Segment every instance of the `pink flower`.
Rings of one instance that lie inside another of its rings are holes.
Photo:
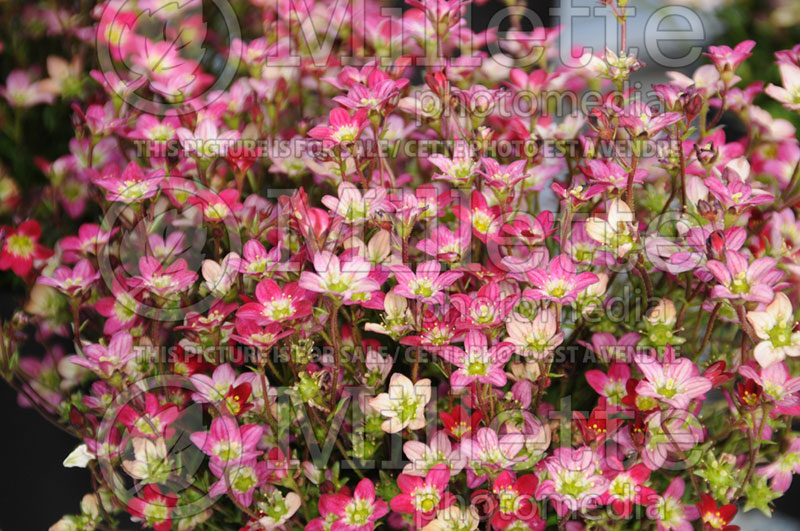
[[[120,409],[117,416],[118,420],[130,430],[130,434],[135,437],[140,436],[155,440],[159,438],[170,439],[175,433],[175,429],[169,426],[178,418],[180,411],[176,405],[169,402],[161,404],[157,396],[146,392],[143,411],[138,411],[142,406],[125,404]]]
[[[697,366],[688,359],[684,358],[662,364],[655,358],[642,354],[634,354],[634,360],[646,379],[638,384],[636,391],[638,395],[654,397],[677,409],[685,409],[693,399],[703,395],[712,388],[712,382],[699,374]]]
[[[235,213],[242,209],[243,205],[238,201],[239,197],[239,192],[234,189],[226,189],[219,192],[211,190],[199,190],[187,201],[201,210],[206,221],[215,222],[219,222],[227,220]]]
[[[105,378],[110,378],[115,371],[123,371],[129,362],[135,358],[136,352],[132,347],[132,336],[126,332],[116,332],[107,346],[96,344],[86,345],[83,349],[84,357],[75,355],[68,358],[72,363],[89,369]]]
[[[536,360],[544,359],[548,356],[563,342],[564,334],[558,330],[555,313],[549,309],[538,312],[532,321],[517,312],[513,314],[506,320],[507,341],[514,345],[516,353],[524,357],[531,357]]]
[[[525,434],[514,432],[499,436],[493,428],[479,428],[472,438],[462,440],[460,449],[467,459],[467,484],[469,488],[474,488],[482,484],[487,479],[489,471],[495,471],[510,467],[524,458],[518,456],[525,446]]]
[[[140,274],[127,279],[130,287],[140,287],[146,289],[159,296],[166,298],[171,298],[176,294],[186,290],[198,279],[197,273],[188,270],[185,260],[181,259],[176,260],[165,270],[162,265],[157,259],[150,256],[144,256],[139,259],[139,268]]]
[[[100,299],[95,303],[95,308],[99,314],[106,318],[103,331],[105,335],[110,335],[120,330],[129,330],[141,321],[138,314],[139,308],[139,304],[118,279],[114,277],[111,288],[112,296]]]
[[[775,199],[771,194],[765,191],[753,188],[744,182],[735,178],[729,178],[727,186],[720,181],[718,177],[713,176],[704,180],[704,184],[726,209],[735,209],[738,213],[748,208],[771,202]]]
[[[767,95],[780,102],[787,108],[793,110],[800,110],[800,66],[790,63],[782,62],[778,64],[780,71],[783,87],[776,86],[770,83],[764,90]]]
[[[788,490],[792,482],[792,475],[800,473],[800,437],[794,437],[787,449],[783,452],[771,463],[756,469],[757,473],[761,474],[771,479],[770,485],[771,489],[777,492],[784,492]]]
[[[248,461],[261,456],[263,452],[256,447],[263,433],[263,427],[256,424],[248,424],[240,427],[235,419],[229,416],[223,416],[213,419],[209,432],[195,432],[190,437],[192,442],[204,453],[210,456],[212,460],[216,460],[221,464],[237,463],[241,461]]]
[[[208,494],[213,497],[227,493],[237,500],[243,506],[248,507],[252,504],[254,491],[267,481],[268,471],[268,464],[263,461],[249,460],[237,463],[223,463],[212,459],[209,463],[209,468],[219,479],[209,487]]]
[[[695,528],[689,522],[699,517],[699,511],[695,505],[685,505],[680,501],[683,497],[685,488],[684,480],[680,477],[675,477],[662,495],[654,498],[647,511],[647,517],[657,521],[658,531],[691,531]]]
[[[444,290],[461,277],[464,273],[452,271],[441,272],[441,264],[437,261],[427,261],[418,265],[415,273],[408,267],[404,265],[395,265],[391,268],[394,273],[398,284],[395,288],[395,293],[409,299],[414,299],[431,304],[440,304],[444,302]]]
[[[243,249],[243,256],[240,263],[240,273],[257,277],[263,276],[276,268],[280,262],[281,254],[281,244],[277,245],[268,251],[265,248],[258,240],[253,239],[246,242]]]
[[[196,374],[191,376],[190,379],[196,390],[192,395],[192,400],[199,403],[216,403],[224,400],[231,388],[235,388],[247,383],[254,386],[257,377],[257,373],[247,372],[237,376],[229,364],[224,364],[217,367],[214,371],[211,377],[204,374]]]
[[[679,451],[688,452],[704,439],[704,432],[696,417],[686,410],[667,409],[663,411],[656,410],[645,419],[643,429],[645,433],[644,445],[641,452],[641,456],[644,463],[650,470],[658,470],[664,466],[668,459]]]
[[[548,269],[536,269],[526,272],[530,284],[536,287],[525,289],[524,298],[532,300],[539,300],[544,299],[561,304],[569,304],[575,301],[578,294],[586,288],[599,280],[596,274],[589,272],[577,273],[576,266],[569,256],[563,254],[551,259]]]
[[[361,191],[351,183],[343,181],[338,188],[338,198],[328,195],[322,197],[322,203],[337,215],[343,218],[346,223],[355,224],[363,223],[373,218],[377,212],[386,211],[391,208],[391,204],[386,197],[386,190],[381,187],[370,188],[362,195]]]
[[[619,121],[620,125],[626,128],[632,136],[637,137],[644,135],[651,137],[655,135],[663,129],[681,120],[681,115],[676,112],[666,112],[660,113],[656,112],[643,102],[637,100],[632,103],[622,111],[619,117]]]
[[[255,295],[258,302],[253,302],[243,305],[237,312],[237,318],[252,320],[262,324],[267,324],[299,319],[310,315],[312,308],[310,294],[295,282],[287,283],[283,289],[272,279],[265,278],[256,285]]]
[[[607,190],[615,190],[620,191],[626,189],[629,172],[625,171],[620,165],[613,161],[607,162],[595,159],[591,159],[586,162],[587,167],[583,170],[588,179],[591,184],[598,184]],[[642,184],[647,174],[647,170],[638,169],[634,175],[634,184]]]
[[[436,225],[432,232],[431,236],[420,241],[416,248],[437,260],[451,262],[460,262],[469,250],[471,239],[471,232],[470,225],[465,223],[460,223],[455,233],[442,224]]]
[[[466,458],[458,448],[453,448],[446,432],[442,430],[434,432],[430,435],[429,444],[419,441],[408,441],[403,444],[403,451],[406,457],[410,462],[403,469],[404,474],[424,477],[437,464],[447,465],[452,475],[457,475],[465,466]]]
[[[774,296],[772,286],[782,278],[783,274],[776,268],[776,260],[769,257],[759,258],[750,263],[744,254],[734,251],[725,251],[725,263],[715,260],[709,260],[706,266],[719,283],[714,286],[711,293],[712,297],[719,298],[767,303],[771,302]]]
[[[454,294],[449,298],[452,305],[460,312],[467,322],[459,324],[461,328],[492,328],[502,323],[519,300],[519,295],[506,293],[502,293],[499,285],[495,282],[490,282],[481,286],[476,294],[471,295],[461,294]]]
[[[609,480],[608,487],[602,498],[602,503],[611,505],[616,514],[623,518],[629,517],[633,511],[633,505],[649,505],[655,496],[655,492],[643,484],[649,479],[651,472],[644,464],[637,464],[626,470],[618,459],[610,457],[606,459],[609,466],[603,475]]]
[[[81,294],[91,286],[100,276],[100,272],[95,272],[89,260],[84,259],[80,261],[72,268],[65,266],[58,267],[53,273],[53,277],[48,277],[42,276],[37,279],[38,283],[51,286],[71,296],[76,296]]]
[[[734,72],[743,61],[750,57],[752,49],[755,47],[755,41],[751,40],[745,40],[737,45],[732,49],[728,46],[709,46],[709,52],[705,53],[721,73],[726,72]]]
[[[470,206],[456,205],[452,207],[454,213],[459,220],[463,223],[471,225],[474,235],[484,243],[488,240],[496,238],[503,225],[503,216],[499,206],[490,206],[484,194],[477,190],[473,190],[470,199]]]
[[[608,403],[614,406],[622,406],[622,400],[626,395],[626,385],[631,375],[630,367],[627,364],[614,362],[609,368],[607,374],[602,371],[594,369],[586,372],[585,377],[590,386],[600,395],[608,398]]]
[[[20,224],[16,229],[10,228],[5,228],[5,240],[0,251],[0,270],[6,270],[11,269],[17,276],[26,277],[34,266],[34,262],[49,258],[53,253],[38,242],[41,232],[41,225],[36,220],[29,220]]]
[[[340,258],[327,251],[320,251],[315,254],[313,261],[316,273],[306,271],[302,272],[299,282],[299,287],[314,292],[332,295],[348,300],[359,294],[378,290],[380,286],[377,281],[369,277],[371,264],[358,255],[347,261],[340,261]]]
[[[77,259],[78,256],[82,256],[97,255],[102,247],[109,242],[111,237],[119,230],[115,228],[106,233],[102,228],[95,224],[87,224],[80,225],[77,236],[66,236],[60,240],[59,245],[64,254],[63,260],[71,262]]]
[[[607,363],[618,361],[625,363],[629,363],[633,361],[633,354],[636,350],[636,346],[640,340],[640,335],[636,332],[631,332],[624,335],[618,340],[611,333],[596,333],[592,335],[591,344],[581,341],[578,342],[588,348],[600,357],[600,359]]]
[[[6,99],[12,107],[31,107],[44,103],[49,104],[53,102],[55,98],[54,94],[46,89],[46,85],[41,81],[33,82],[29,74],[22,70],[14,70],[8,76],[6,80],[6,85],[0,88],[0,96]]]
[[[549,499],[559,516],[565,516],[569,511],[589,510],[597,506],[603,493],[607,490],[609,482],[599,471],[599,458],[593,449],[585,446],[579,448],[561,447],[555,449],[552,455],[545,460],[540,479],[545,478],[539,485],[536,492],[536,500]]]
[[[171,514],[178,501],[178,496],[174,494],[162,494],[158,486],[149,484],[144,486],[143,493],[143,498],[134,497],[128,502],[127,509],[135,521],[140,521],[146,526],[151,527],[157,531],[169,531],[172,527]]]
[[[461,185],[468,184],[471,180],[476,170],[476,165],[469,151],[462,145],[456,145],[453,158],[448,158],[440,154],[432,154],[428,159],[429,162],[437,167],[442,173],[434,173],[433,179],[446,181]]]
[[[450,376],[451,385],[455,391],[461,390],[471,383],[475,381],[501,387],[505,384],[507,380],[504,367],[514,350],[513,344],[506,342],[500,343],[489,348],[487,339],[483,332],[476,330],[470,330],[467,334],[465,340],[465,350],[451,346],[436,351],[441,357],[458,367]]]
[[[306,529],[310,531],[330,529],[332,531],[371,531],[377,526],[377,521],[388,513],[389,509],[385,501],[376,497],[374,485],[369,479],[363,478],[357,485],[352,496],[342,493],[321,495],[319,501],[319,510],[322,517],[310,522]]]
[[[438,464],[431,469],[424,478],[404,474],[400,474],[397,480],[401,493],[390,500],[390,508],[397,513],[414,514],[414,526],[421,527],[433,519],[437,510],[448,507],[455,502],[455,497],[446,491],[450,477],[450,472],[444,464]]]
[[[346,110],[339,108],[331,110],[329,114],[329,126],[318,126],[311,129],[307,134],[311,137],[323,141],[323,145],[327,147],[331,147],[335,145],[346,145],[354,143],[368,124],[368,114],[367,109],[363,108],[359,109],[351,116]]]
[[[95,184],[107,190],[106,198],[110,201],[117,201],[127,203],[139,202],[155,195],[164,178],[164,171],[159,169],[151,171],[145,174],[137,162],[130,162],[121,174],[116,166],[112,166],[111,171],[99,177],[92,179]]]
[[[739,373],[746,378],[751,379],[761,386],[765,395],[769,397],[777,406],[776,412],[795,414],[800,411],[800,398],[797,394],[800,389],[800,377],[793,378],[785,363],[781,361],[760,369],[752,363],[742,365],[739,369]]]
[[[184,149],[187,153],[192,154],[201,159],[205,159],[209,160],[225,156],[236,140],[240,139],[240,133],[235,130],[226,131],[222,133],[219,132],[216,121],[212,118],[206,118],[199,121],[193,131],[185,128],[178,128],[176,133]]]
[[[480,173],[484,176],[487,186],[500,190],[508,189],[513,187],[528,176],[525,172],[527,160],[517,160],[507,165],[501,166],[495,159],[483,157],[481,161],[486,171]]]

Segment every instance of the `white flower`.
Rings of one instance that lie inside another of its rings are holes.
[[[795,357],[800,356],[800,332],[793,332],[793,312],[791,304],[788,298],[784,293],[778,292],[772,302],[766,307],[766,311],[752,311],[747,313],[747,319],[751,324],[757,336],[763,340],[754,348],[754,354],[756,359],[763,368],[783,360],[786,356]]]
[[[441,509],[436,513],[436,518],[425,526],[422,531],[473,531],[477,529],[479,524],[478,511],[476,507],[471,505],[465,510],[454,504],[449,507]]]
[[[585,229],[588,235],[593,239],[611,248],[620,257],[624,256],[633,248],[634,236],[633,224],[635,220],[633,212],[626,203],[618,199],[613,199],[608,207],[606,220],[596,217],[587,218]]]
[[[89,452],[86,444],[81,444],[72,451],[63,462],[63,466],[70,468],[74,467],[81,468],[86,468],[89,462],[93,460],[95,456]]]
[[[121,467],[132,477],[138,479],[143,483],[159,483],[165,481],[169,476],[173,468],[171,460],[168,456],[166,444],[164,438],[158,438],[155,442],[146,438],[134,438],[132,444],[133,444],[135,460],[124,460]]]
[[[412,430],[423,428],[426,423],[424,412],[426,404],[431,400],[431,384],[429,379],[422,379],[415,384],[407,377],[398,373],[394,373],[390,380],[388,393],[382,393],[369,401],[369,405],[387,419],[382,424],[382,429],[388,433],[397,433],[407,426]]]
[[[266,515],[258,520],[262,528],[268,531],[281,527],[288,519],[292,517],[301,506],[301,499],[299,495],[293,492],[290,492],[284,496],[280,491],[276,489],[268,496],[267,502],[260,502],[259,507]]]

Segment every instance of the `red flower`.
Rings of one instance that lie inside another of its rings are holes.
[[[743,383],[737,383],[736,388],[736,397],[739,403],[744,409],[751,410],[756,408],[760,402],[763,388],[754,380],[749,378]]]
[[[496,479],[491,492],[496,498],[496,504],[491,521],[492,527],[496,530],[501,530],[518,520],[529,522],[538,518],[538,507],[530,501],[538,485],[538,479],[532,473],[520,477],[515,480],[511,472],[504,470]]]
[[[22,223],[15,229],[6,227],[6,237],[0,255],[0,270],[12,269],[14,273],[21,277],[25,277],[31,270],[35,260],[43,260],[48,258],[54,253],[37,242],[41,234],[40,224],[34,220],[30,220]]]
[[[474,411],[471,416],[462,406],[454,406],[452,413],[442,412],[439,415],[444,427],[445,432],[450,436],[457,440],[464,438],[470,438],[472,434],[476,431],[482,418],[480,411]]]
[[[143,490],[144,498],[133,498],[129,501],[127,509],[130,514],[137,520],[142,522],[144,526],[152,527],[157,531],[169,531],[172,526],[171,514],[178,500],[175,494],[163,495],[157,486],[147,484]]]
[[[451,506],[455,501],[455,497],[450,493],[446,491],[450,477],[450,472],[447,466],[443,464],[438,464],[429,471],[424,479],[418,476],[400,474],[397,480],[401,493],[390,500],[390,506],[393,511],[400,513],[413,514],[415,527],[422,527],[433,519],[437,510]]]
[[[696,504],[699,510],[705,529],[711,530],[732,531],[738,531],[740,527],[728,525],[737,512],[737,507],[733,504],[729,504],[719,507],[713,497],[707,494],[701,494],[701,501]]]

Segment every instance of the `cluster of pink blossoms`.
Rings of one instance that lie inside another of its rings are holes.
[[[642,66],[634,55],[610,49],[559,64],[559,28],[524,31],[513,15],[509,33],[470,31],[461,0],[411,0],[402,18],[385,15],[377,4],[237,2],[242,34],[226,45],[220,33],[211,52],[234,70],[226,86],[215,86],[221,69],[199,58],[194,38],[208,30],[194,3],[139,2],[99,2],[90,13],[26,12],[27,17],[45,16],[49,31],[102,58],[88,75],[81,61],[49,57],[46,79],[36,81],[34,68],[12,71],[0,92],[11,113],[64,100],[73,104],[75,133],[66,155],[39,165],[49,180],[40,208],[19,209],[1,234],[0,269],[23,279],[24,305],[2,328],[0,370],[23,404],[34,408],[79,440],[64,465],[90,468],[95,487],[76,513],[53,525],[55,531],[106,529],[131,520],[159,531],[200,529],[366,531],[382,526],[433,531],[584,529],[733,530],[736,511],[758,509],[767,514],[800,469],[800,440],[791,427],[800,410],[800,336],[795,320],[800,272],[800,144],[791,122],[773,117],[753,102],[763,91],[792,111],[800,110],[800,51],[776,53],[783,86],[741,85],[736,72],[756,43],[711,47],[692,77],[674,71],[647,102],[627,84],[630,74]],[[545,94],[582,94],[588,90],[602,95],[586,114],[534,104]],[[323,60],[307,34],[322,39],[331,19],[342,27]],[[743,123],[746,135],[730,137],[723,117]],[[44,358],[27,354],[27,337],[45,348]],[[60,224],[35,212],[63,212]],[[625,27],[625,10],[607,1]],[[3,206],[21,201],[15,188]]]

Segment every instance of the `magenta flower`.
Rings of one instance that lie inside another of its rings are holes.
[[[755,189],[746,183],[736,179],[728,179],[727,186],[721,182],[719,178],[713,176],[704,180],[704,184],[726,209],[735,209],[738,213],[748,208],[771,202],[775,199],[771,194],[763,190]]]
[[[538,484],[538,478],[532,474],[528,474],[515,478],[514,473],[504,469],[496,478],[492,487],[492,493],[497,499],[497,507],[491,520],[492,529],[499,531],[507,528],[517,522],[526,522],[529,528],[543,528],[544,522],[538,522],[539,518],[538,508],[531,501],[536,491]],[[516,526],[511,529],[518,529]]]
[[[766,303],[770,303],[774,297],[772,286],[782,278],[783,274],[775,267],[777,263],[775,259],[768,257],[759,258],[750,263],[744,254],[734,251],[726,251],[725,256],[725,262],[710,259],[707,263],[707,268],[720,284],[714,286],[711,293],[712,297]]]
[[[141,320],[138,314],[139,304],[118,279],[113,278],[111,288],[112,296],[99,299],[95,304],[95,308],[99,314],[106,318],[103,331],[105,335],[110,335],[120,330],[129,330],[138,324]]]
[[[681,358],[674,361],[661,363],[654,357],[636,353],[634,357],[635,362],[646,378],[638,384],[636,391],[638,395],[653,397],[677,409],[685,409],[693,399],[703,395],[712,388],[712,381],[700,375],[697,366],[688,359]]]
[[[322,531],[328,529],[332,531],[371,531],[377,526],[377,521],[389,512],[389,508],[385,501],[376,497],[374,485],[371,480],[364,478],[357,484],[352,496],[340,493],[336,494],[324,494],[320,496],[319,509],[322,517],[311,521],[306,528],[307,531]]]
[[[436,180],[442,180],[461,185],[468,184],[471,180],[476,171],[476,165],[468,149],[463,145],[457,144],[453,158],[448,158],[440,154],[432,154],[427,160],[439,169],[441,173],[435,173],[432,177]]]
[[[111,171],[93,179],[93,183],[107,190],[106,197],[109,201],[117,201],[125,203],[132,203],[142,201],[155,195],[164,179],[164,171],[159,169],[150,171],[146,174],[138,163],[130,162],[120,175],[117,166],[112,166]]]
[[[142,498],[137,497],[131,498],[127,505],[127,510],[132,516],[132,520],[141,522],[157,531],[170,531],[172,524],[171,514],[178,501],[178,496],[174,494],[162,494],[158,486],[149,484],[144,486]]]
[[[693,504],[685,505],[680,501],[683,497],[685,488],[684,480],[680,477],[675,477],[662,495],[654,497],[647,511],[648,518],[657,521],[658,531],[691,531],[695,528],[690,522],[700,517],[698,508]]]
[[[205,220],[211,222],[219,222],[228,220],[237,212],[241,210],[243,206],[239,201],[239,192],[234,189],[226,189],[219,192],[211,190],[198,190],[193,196],[188,199],[188,202],[200,209]]]
[[[325,126],[318,126],[311,129],[307,134],[311,137],[323,141],[323,145],[330,147],[337,145],[346,145],[354,143],[368,124],[368,111],[364,108],[358,109],[352,116],[343,108],[331,109],[329,116],[329,125]]]
[[[485,195],[477,190],[473,190],[470,199],[470,206],[456,205],[452,207],[453,211],[456,216],[462,223],[469,224],[472,228],[473,234],[485,244],[488,240],[496,238],[500,231],[503,225],[503,216],[499,207],[495,205],[491,207]]]
[[[243,251],[243,255],[240,262],[240,273],[251,276],[260,277],[265,275],[274,270],[280,262],[281,256],[281,245],[279,244],[268,251],[265,248],[258,240],[253,239],[248,241],[244,244]]]
[[[342,297],[346,301],[360,294],[377,290],[381,287],[378,282],[369,276],[371,269],[371,264],[358,255],[347,261],[340,261],[340,258],[327,251],[320,251],[315,254],[313,262],[316,273],[306,271],[302,272],[299,281],[299,287],[314,292],[328,294],[333,296]]]
[[[626,385],[631,375],[630,367],[627,364],[614,362],[609,368],[607,374],[602,371],[594,369],[586,372],[585,377],[590,386],[600,395],[606,397],[610,405],[615,406],[622,406],[622,400],[627,394]]]
[[[132,345],[132,336],[126,332],[116,332],[107,346],[96,344],[86,345],[83,349],[84,357],[73,355],[68,358],[72,363],[86,368],[105,378],[110,378],[115,371],[124,371],[125,367],[135,358],[136,353]]]
[[[527,272],[528,279],[533,288],[529,288],[524,291],[524,298],[531,300],[539,300],[544,299],[561,304],[568,304],[573,303],[579,293],[599,280],[596,274],[589,272],[577,273],[576,265],[568,255],[563,254],[551,259],[549,267],[536,269]]]
[[[621,191],[626,188],[629,172],[613,161],[607,162],[595,159],[591,159],[586,162],[587,167],[583,171],[591,185],[600,185],[607,191]],[[634,184],[642,184],[647,174],[647,170],[637,169],[634,175]]]
[[[480,172],[484,177],[488,186],[499,190],[504,190],[515,186],[528,176],[525,172],[527,160],[518,160],[506,165],[500,165],[495,159],[485,157],[481,159],[485,171]]]
[[[146,393],[143,411],[139,411],[139,406],[133,406],[126,404],[121,407],[117,415],[119,422],[126,426],[133,437],[144,437],[154,440],[160,438],[168,439],[175,434],[175,429],[170,426],[177,418],[180,412],[177,406],[169,402],[162,404],[157,396],[151,393]]]
[[[82,293],[89,288],[96,280],[100,278],[100,273],[95,271],[89,260],[85,259],[80,261],[72,268],[65,266],[58,267],[53,273],[53,277],[40,276],[37,280],[38,283],[53,287],[61,291],[70,296],[76,296]]]
[[[633,505],[648,505],[655,497],[655,492],[644,484],[649,479],[651,472],[644,464],[639,463],[626,470],[618,459],[609,456],[607,460],[608,467],[603,475],[609,480],[607,491],[603,494],[601,503],[611,505],[616,514],[623,518],[629,517],[633,511]]]
[[[213,419],[209,432],[195,432],[190,437],[191,441],[204,453],[221,464],[237,463],[241,461],[247,461],[260,457],[264,452],[256,448],[263,433],[263,427],[256,424],[248,424],[240,427],[235,419],[229,416],[224,416]]]
[[[549,499],[559,516],[565,516],[569,511],[589,510],[596,507],[602,496],[608,488],[609,482],[599,471],[599,458],[593,449],[585,446],[579,448],[563,447],[556,448],[551,456],[544,461],[544,467],[540,473],[540,483],[535,495],[537,500]]]
[[[461,277],[464,273],[452,271],[441,272],[441,264],[437,261],[427,261],[418,265],[415,273],[408,267],[404,265],[395,265],[391,268],[398,283],[394,290],[396,294],[400,295],[409,299],[415,299],[425,303],[434,304],[440,304],[444,302],[444,290]]]
[[[414,526],[421,527],[434,518],[436,511],[451,506],[455,501],[455,497],[450,493],[446,491],[450,478],[450,472],[444,464],[438,464],[431,469],[424,478],[404,474],[400,474],[397,480],[401,493],[390,500],[391,509],[399,513],[412,514],[414,518]]]
[[[198,277],[197,273],[188,270],[185,260],[181,259],[176,260],[165,270],[162,265],[156,258],[149,256],[144,256],[139,259],[139,266],[140,274],[128,279],[128,285],[133,288],[143,288],[161,297],[172,298],[177,294],[191,287]]]
[[[298,319],[308,316],[312,310],[312,301],[314,297],[294,282],[288,283],[282,288],[272,279],[265,278],[256,285],[255,295],[258,302],[252,302],[242,305],[237,312],[237,317],[241,319],[253,320],[260,324],[275,323]]]
[[[458,367],[451,375],[450,380],[453,389],[459,391],[475,381],[500,387],[504,385],[507,380],[504,368],[514,350],[513,344],[505,342],[489,347],[486,337],[483,332],[476,330],[470,330],[465,337],[465,350],[451,346],[436,351],[441,357]]]
[[[626,107],[619,116],[619,122],[621,126],[625,127],[632,136],[637,137],[643,136],[652,137],[665,128],[681,120],[682,116],[676,112],[656,112],[643,102],[636,100]]]

